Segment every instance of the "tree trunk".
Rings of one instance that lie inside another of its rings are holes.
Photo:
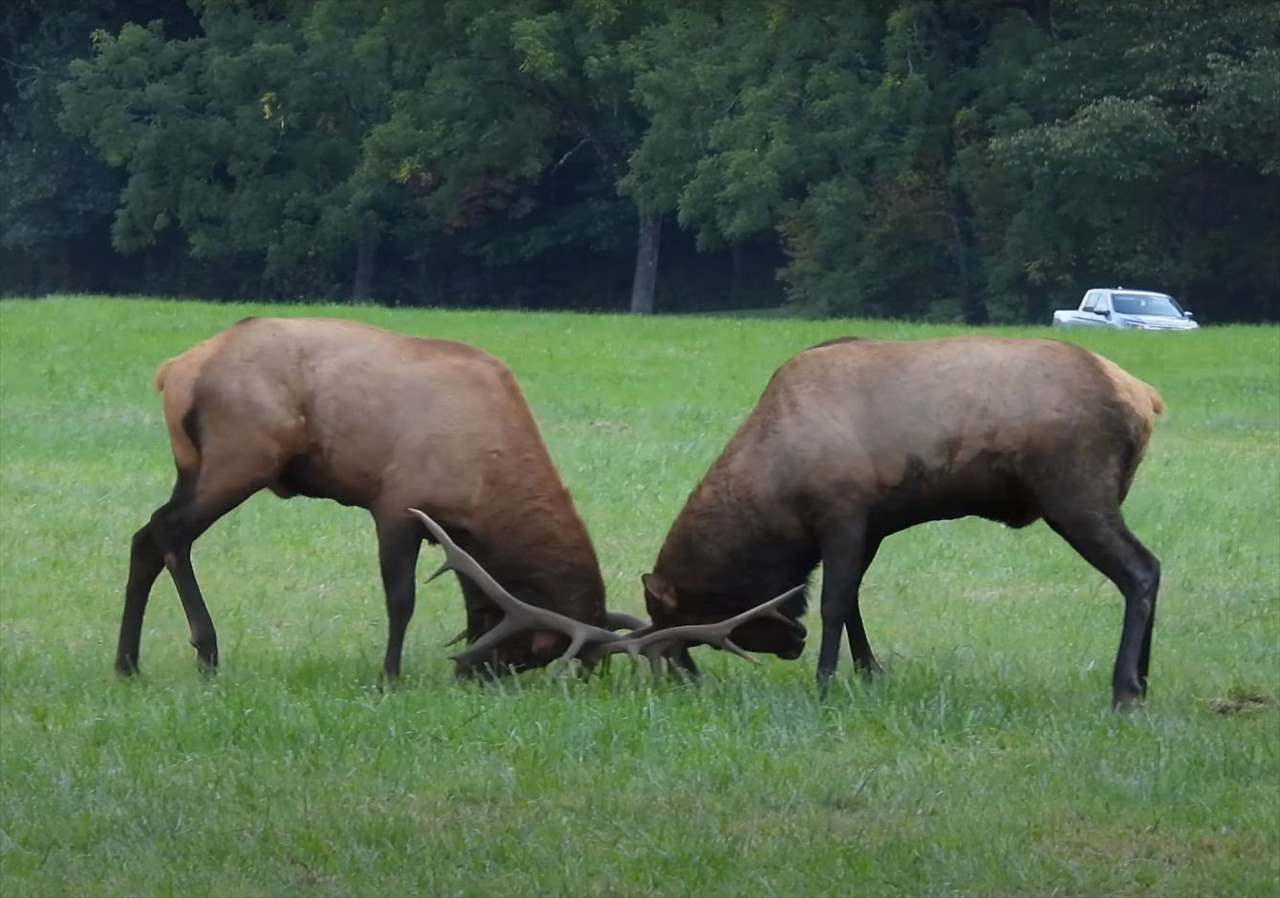
[[[357,258],[352,291],[352,299],[356,302],[367,302],[371,300],[376,267],[377,233],[369,223],[362,223],[360,230],[357,247]]]
[[[645,214],[640,215],[635,271],[632,289],[630,311],[634,314],[652,314],[655,309],[655,294],[660,244],[662,218],[661,214]]]
[[[948,211],[952,226],[954,242],[953,252],[960,282],[961,310],[965,323],[972,325],[988,324],[989,315],[984,301],[978,290],[972,264],[976,256],[971,220],[972,212],[961,188],[954,186],[948,190]]]

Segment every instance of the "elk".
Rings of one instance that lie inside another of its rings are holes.
[[[835,670],[845,632],[855,665],[867,675],[878,669],[859,610],[859,585],[885,537],[923,522],[976,515],[1020,529],[1043,517],[1051,528],[1117,587],[1124,597],[1123,629],[1112,680],[1114,707],[1140,702],[1146,693],[1160,564],[1127,527],[1120,510],[1163,404],[1156,390],[1097,354],[1062,342],[972,336],[914,342],[883,342],[841,337],[799,353],[776,371],[756,406],[688,498],[659,551],[654,570],[643,578],[646,604],[655,627],[688,625],[725,617],[806,579],[820,562],[823,566],[818,682],[823,691]],[[761,620],[750,621],[734,635],[741,648],[793,658],[802,652],[806,633],[796,620],[805,610],[805,595],[799,593],[778,609],[792,624]]]
[[[553,465],[534,418],[511,371],[498,359],[464,343],[411,337],[344,320],[252,318],[240,322],[161,365],[155,376],[178,474],[171,496],[134,535],[115,668],[124,675],[137,672],[141,628],[150,590],[161,570],[167,568],[181,598],[199,665],[212,671],[218,664],[217,635],[191,565],[191,544],[222,516],[264,487],[285,498],[297,495],[325,498],[369,510],[374,521],[389,625],[383,671],[390,680],[399,676],[404,635],[415,606],[415,569],[424,530],[406,507],[425,508],[456,532],[458,540],[528,602],[598,627],[628,623],[624,615],[606,615],[602,575],[589,535]],[[555,658],[558,636],[525,633],[504,641],[484,658],[472,652],[471,660],[521,669]],[[472,582],[459,575],[467,615],[466,637],[473,642],[496,625],[502,614]]]

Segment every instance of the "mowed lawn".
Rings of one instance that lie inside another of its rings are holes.
[[[537,673],[492,686],[455,684],[443,644],[464,619],[456,584],[442,580],[420,590],[400,688],[379,688],[386,622],[368,514],[329,503],[256,496],[196,544],[196,566],[221,639],[222,673],[199,676],[180,605],[166,576],[156,585],[143,634],[141,679],[120,682],[111,671],[131,534],[169,494],[173,470],[152,377],[158,363],[247,314],[338,314],[414,334],[463,339],[503,357],[516,372],[598,547],[613,608],[642,613],[640,582],[683,500],[753,404],[774,369],[797,350],[839,334],[911,339],[961,331],[899,323],[410,311],[341,307],[266,307],[70,297],[0,303],[0,895],[817,895],[1276,895],[1280,890],[1280,356],[1280,328],[1209,328],[1197,334],[1053,333],[1092,347],[1158,387],[1169,404],[1125,508],[1129,524],[1164,563],[1149,702],[1123,717],[1109,711],[1109,675],[1122,621],[1120,595],[1041,523],[1017,532],[978,519],[928,525],[888,540],[863,587],[863,615],[887,674],[866,686],[844,666],[830,697],[817,698],[813,657],[754,665],[700,648],[707,676],[696,688],[657,682],[623,662],[585,684],[571,674]],[[999,332],[1049,337],[1046,328]],[[423,577],[440,553],[424,550]]]

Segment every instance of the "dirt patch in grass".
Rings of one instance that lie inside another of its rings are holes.
[[[1218,714],[1226,715],[1255,713],[1276,708],[1279,704],[1275,697],[1258,691],[1235,689],[1231,689],[1226,697],[1216,698],[1209,702],[1210,710]]]

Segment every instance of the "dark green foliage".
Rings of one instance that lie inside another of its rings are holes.
[[[89,268],[106,269],[115,264],[104,232],[121,187],[119,179],[89,146],[66,137],[57,125],[58,85],[66,78],[69,61],[91,52],[90,33],[98,28],[116,29],[134,16],[149,17],[173,6],[169,3],[104,0],[92,4],[50,0],[15,0],[0,7],[0,270],[8,274],[0,292],[92,286]],[[178,31],[191,26],[190,16],[176,14],[170,20]],[[114,286],[112,281],[97,280],[98,289]]]
[[[1206,320],[1275,318],[1280,256],[1280,5],[1243,0],[804,0],[402,0],[374,5],[340,0],[212,0],[80,3],[21,0],[0,11],[0,251],[7,293],[71,287],[228,296],[376,298],[386,303],[624,308],[645,222],[663,220],[656,307],[668,311],[793,303],[802,312],[962,320],[1045,321],[1049,308],[1076,303],[1084,287],[1118,283],[1173,292]]]
[[[1059,285],[1077,293],[1087,282],[1160,284],[1209,317],[1273,318],[1277,313],[1275,288],[1280,276],[1280,159],[1280,6],[1241,0],[1213,5],[1195,0],[1166,0],[1157,6],[1081,0],[1059,4],[1056,37],[1031,58],[1022,78],[1002,100],[1015,106],[1042,110],[1038,124],[1016,121],[995,126],[985,165],[1007,168],[1013,180],[1005,194],[989,193],[988,217],[1009,222],[1003,246],[992,248],[993,291],[1012,318],[1039,313]],[[977,161],[969,173],[980,177],[984,165]],[[1046,96],[1043,84],[1060,85]]]

